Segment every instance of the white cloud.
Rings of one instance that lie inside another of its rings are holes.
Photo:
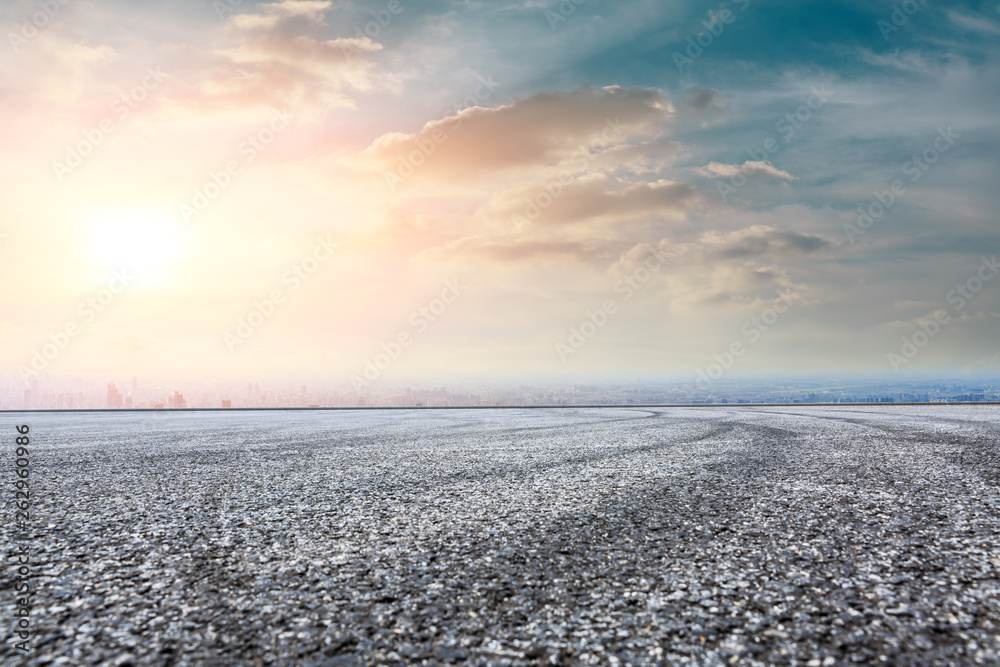
[[[746,175],[753,175],[758,174],[789,181],[798,181],[797,177],[772,165],[768,162],[762,161],[748,161],[741,165],[710,162],[707,166],[691,169],[694,173],[711,178],[730,178],[742,173]]]

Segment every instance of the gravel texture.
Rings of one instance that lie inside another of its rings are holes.
[[[837,665],[851,662],[925,665],[1000,664],[1000,407],[732,407],[711,408],[124,414],[4,415],[13,451],[14,423],[30,423],[34,588],[32,653],[14,652],[10,624],[14,568],[5,562],[2,583],[3,634],[0,661],[11,665],[144,664],[166,665],[561,664]],[[6,515],[12,516],[13,461],[4,465]],[[10,545],[11,520],[1,528]]]

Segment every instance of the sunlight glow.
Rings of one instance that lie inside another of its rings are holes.
[[[178,258],[181,253],[180,232],[176,223],[164,214],[138,211],[128,211],[99,216],[88,226],[93,230],[92,247],[92,258],[108,268],[126,266],[138,269],[158,269]]]

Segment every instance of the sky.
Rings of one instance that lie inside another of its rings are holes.
[[[883,373],[996,372],[1000,366],[1000,281],[995,257],[1000,249],[1000,3],[978,2],[543,0],[347,0],[15,1],[0,8],[0,174],[0,372],[26,381],[45,375],[173,375],[197,378],[319,378],[356,383],[494,379],[656,377],[717,379],[727,374],[833,372]]]

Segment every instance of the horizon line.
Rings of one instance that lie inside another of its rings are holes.
[[[292,406],[288,407],[188,408],[99,408],[77,409],[0,409],[0,414],[27,413],[70,413],[203,412],[296,411],[375,411],[398,410],[484,410],[507,409],[602,409],[625,408],[693,408],[768,407],[820,407],[843,406],[967,406],[1000,405],[1000,401],[970,401],[928,402],[821,402],[799,403],[677,403],[655,404],[590,404],[568,405],[488,405],[484,406],[470,405],[442,406],[330,406],[312,407]]]

